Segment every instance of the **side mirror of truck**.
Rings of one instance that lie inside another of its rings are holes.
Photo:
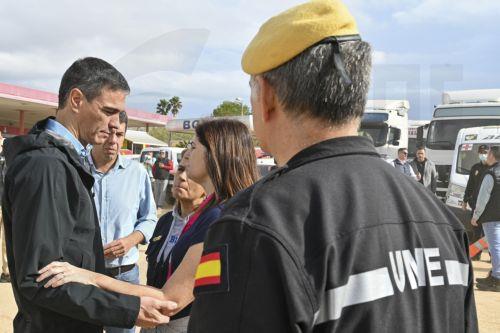
[[[395,146],[399,146],[399,141],[401,138],[401,130],[398,128],[390,128],[390,140],[391,144]]]

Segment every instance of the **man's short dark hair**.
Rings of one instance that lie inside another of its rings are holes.
[[[263,73],[262,77],[273,87],[279,100],[285,106],[285,111],[295,116],[305,115],[324,120],[330,125],[342,125],[363,115],[370,81],[371,65],[371,48],[369,44],[363,41],[352,41],[340,43],[340,49],[347,73],[352,81],[351,85],[345,84],[334,63],[333,57],[334,45],[330,44],[321,44],[310,47],[288,62],[270,71]]]
[[[126,112],[127,111],[120,111],[119,116],[119,123],[121,124],[125,123],[125,132],[128,128],[128,116]]]
[[[500,161],[500,146],[491,146],[489,152],[490,150],[490,154],[491,152],[493,156],[497,161]]]
[[[409,149],[405,148],[399,148],[398,150],[398,154],[404,151],[407,151]]]
[[[77,88],[81,90],[86,99],[90,102],[101,94],[104,88],[114,91],[119,91],[130,92],[129,86],[126,80],[120,72],[113,66],[102,59],[90,57],[86,57],[76,61],[67,69],[62,78],[59,90],[59,103],[58,108],[60,109],[64,107],[67,100],[72,89]]]
[[[423,150],[425,151],[425,147],[423,146],[418,146],[416,150],[416,151]]]

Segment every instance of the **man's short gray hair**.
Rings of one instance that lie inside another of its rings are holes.
[[[490,149],[490,153],[492,154],[496,161],[500,161],[500,146],[491,146]]]
[[[370,82],[371,64],[371,48],[368,43],[361,41],[341,42],[340,48],[347,73],[353,82],[350,86],[346,84],[335,67],[333,59],[333,44],[320,44],[309,48],[296,57],[277,68],[262,74],[263,78],[274,88],[278,98],[285,107],[285,111],[297,116],[305,115],[324,120],[330,125],[342,125],[362,116],[366,102]]]

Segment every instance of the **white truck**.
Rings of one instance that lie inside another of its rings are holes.
[[[405,100],[369,100],[366,105],[364,115],[362,119],[359,131],[359,135],[371,138],[379,154],[385,159],[395,159],[399,148],[408,148],[408,114],[410,107],[409,102]]]
[[[430,120],[408,120],[408,158],[414,158],[416,155],[416,149],[421,146],[425,146],[426,134],[429,126]]]
[[[500,145],[500,126],[487,126],[483,127],[466,128],[459,131],[456,142],[455,149],[453,152],[453,162],[451,166],[449,185],[446,197],[446,204],[464,224],[467,230],[470,229],[470,223],[467,222],[470,220],[470,207],[468,207],[468,212],[463,211],[461,207],[470,171],[473,165],[479,162],[478,149],[479,145],[485,145],[489,146],[496,145]]]
[[[490,89],[488,90],[475,90],[444,92],[442,98],[442,104],[437,106],[434,111],[433,117],[428,129],[426,145],[428,158],[435,163],[438,175],[437,186],[437,195],[444,201],[448,187],[453,157],[453,152],[457,139],[457,135],[460,130],[464,128],[494,125],[500,125],[500,89]]]

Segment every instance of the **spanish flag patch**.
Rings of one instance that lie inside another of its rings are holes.
[[[227,272],[227,246],[223,246],[216,249],[206,250],[204,251],[197,269],[195,277],[195,293],[212,292],[228,291]]]

